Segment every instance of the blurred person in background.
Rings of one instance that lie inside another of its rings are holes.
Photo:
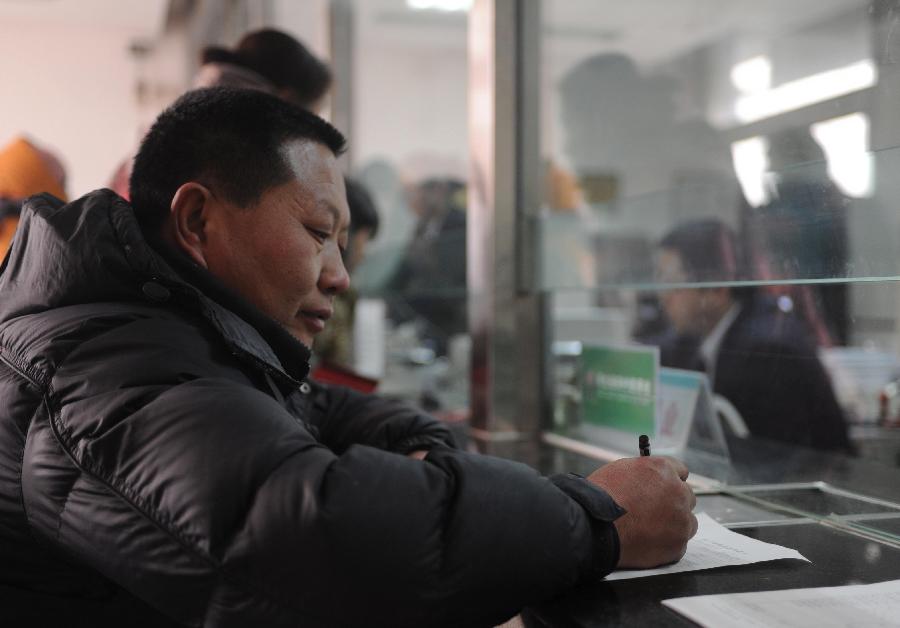
[[[837,400],[828,374],[818,357],[814,334],[796,313],[784,310],[777,301],[754,289],[720,285],[712,287],[680,287],[661,291],[659,298],[671,328],[660,340],[660,361],[663,366],[701,371],[708,375],[714,392],[723,396],[737,409],[752,436],[820,449],[852,452],[843,413]],[[656,259],[657,277],[663,283],[731,282],[740,277],[739,266],[742,259],[735,234],[723,223],[714,218],[682,223],[661,239]]]
[[[268,28],[246,34],[232,50],[216,46],[204,48],[201,57],[201,66],[194,80],[193,88],[213,87],[217,86],[252,89],[275,95],[297,106],[318,114],[322,108],[332,81],[331,71],[326,64],[316,57],[300,42],[291,36],[278,30]],[[133,156],[122,162],[115,172],[108,186],[124,198],[129,199],[129,182],[133,160]]]
[[[24,137],[17,137],[0,150],[0,260],[6,254],[16,229],[22,203],[26,198],[35,194],[46,192],[62,200],[66,200],[65,187],[65,171],[59,159],[51,153]]]
[[[847,223],[850,201],[828,175],[828,162],[822,149],[806,128],[790,128],[767,136],[769,169],[765,174],[772,187],[771,199],[756,208],[744,203],[740,214],[742,233],[746,234],[749,261],[752,265],[754,276],[765,281],[845,278],[848,273],[849,249]],[[847,283],[828,283],[812,284],[781,283],[768,286],[764,289],[774,296],[788,299],[813,329],[821,346],[846,345],[849,337],[850,322]]]
[[[678,100],[678,85],[670,76],[648,73],[629,57],[618,52],[596,54],[581,61],[566,72],[559,84],[561,120],[565,126],[565,151],[586,201],[597,207],[615,211],[615,207],[648,194],[666,193],[656,204],[670,215],[681,216],[692,215],[717,216],[737,192],[737,183],[730,164],[728,145],[706,121],[701,111],[683,112]]]
[[[194,82],[194,88],[222,86],[255,89],[275,95],[297,106],[315,113],[321,112],[332,81],[331,72],[326,64],[317,58],[300,42],[288,34],[272,29],[263,29],[245,35],[233,50],[219,47],[207,47],[202,54],[202,64]]]
[[[466,187],[463,181],[452,178],[432,177],[412,186],[409,196],[410,207],[418,220],[403,257],[389,286],[391,297],[391,317],[400,322],[417,318],[423,323],[422,336],[439,355],[446,355],[449,337],[468,331],[466,283]]]

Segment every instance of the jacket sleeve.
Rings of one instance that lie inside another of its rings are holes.
[[[149,333],[136,329],[78,349],[56,373],[44,409],[31,429],[22,489],[32,525],[38,534],[82,564],[90,566],[179,622],[207,626],[495,626],[523,607],[552,597],[581,581],[603,575],[618,561],[618,542],[613,525],[584,504],[608,500],[603,492],[588,486],[587,502],[571,497],[585,487],[562,489],[523,464],[438,446],[423,462],[367,445],[352,444],[339,454],[321,444],[273,398],[223,373],[192,378],[190,363],[169,364],[149,359],[137,370],[122,345],[147,342]],[[162,384],[173,371],[181,382]],[[163,351],[171,363],[179,354]]]
[[[362,444],[402,454],[422,449],[429,450],[437,446],[455,446],[455,440],[447,426],[419,410],[404,403],[383,398],[376,395],[363,394],[344,387],[309,382],[312,388],[311,422],[319,431],[319,437],[323,443],[337,453],[341,453],[354,444]]]

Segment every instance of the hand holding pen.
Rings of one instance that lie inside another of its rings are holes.
[[[685,552],[688,540],[697,532],[697,519],[691,512],[696,502],[696,498],[687,483],[688,469],[681,461],[664,456],[650,456],[649,436],[642,435],[639,440],[640,457],[626,458],[608,464],[595,471],[587,479],[605,490],[627,513],[614,522],[619,535],[620,545],[619,567],[648,568],[677,561]]]

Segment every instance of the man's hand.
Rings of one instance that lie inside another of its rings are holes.
[[[649,456],[618,460],[596,470],[587,479],[605,490],[628,512],[615,522],[620,541],[620,554],[619,567],[648,568],[677,561],[685,554],[687,541],[697,532],[697,519],[691,512],[696,503],[696,497],[685,481],[688,476],[688,469],[682,462],[668,457]]]

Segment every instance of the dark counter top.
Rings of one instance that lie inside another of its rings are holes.
[[[900,550],[870,541],[815,523],[741,528],[738,532],[763,541],[795,548],[812,563],[789,559],[661,576],[584,585],[555,600],[525,612],[530,625],[559,627],[572,626],[594,627],[637,626],[692,626],[696,625],[661,604],[662,600],[687,596],[871,583],[900,578]]]

